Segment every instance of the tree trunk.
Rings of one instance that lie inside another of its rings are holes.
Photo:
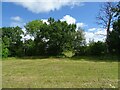
[[[110,27],[112,16],[110,14],[107,26],[107,35],[106,39],[107,49],[107,53],[109,53],[109,39]]]

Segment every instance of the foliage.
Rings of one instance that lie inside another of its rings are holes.
[[[117,21],[116,19],[113,24],[113,29],[110,33],[109,38],[109,47],[110,53],[117,54],[119,54],[120,56],[120,1],[115,9],[114,9],[116,14],[115,17],[117,17]]]
[[[114,15],[113,8],[116,7],[115,3],[111,2],[106,2],[101,6],[100,11],[97,17],[97,19],[98,21],[96,22],[104,27],[104,30],[105,28],[107,33],[106,38],[106,46],[107,50],[106,48],[108,54],[109,52],[109,38],[110,28],[112,28],[112,24],[114,20]]]
[[[110,29],[110,28],[112,25],[112,23],[114,19],[114,15],[113,8],[116,7],[115,3],[113,2],[106,2],[102,4],[100,8],[99,12],[96,18],[97,19],[97,23],[100,25],[101,25],[105,28]]]
[[[115,21],[113,25],[113,29],[110,33],[109,38],[110,36],[109,41],[109,47],[110,53],[119,54],[120,54],[120,20],[116,21]]]
[[[103,42],[97,41],[99,42],[90,42],[89,46],[87,48],[87,52],[85,52],[89,55],[102,55],[106,53],[106,44]]]
[[[7,58],[9,56],[9,52],[8,48],[3,48],[2,52],[2,56],[3,58]]]
[[[120,55],[120,20],[119,20],[115,22],[114,21],[113,27],[113,31],[110,33],[109,38],[110,36],[109,41],[109,48],[111,53],[118,54],[119,53]]]
[[[75,37],[75,33],[76,25],[72,24],[69,24],[69,26],[66,22],[62,22],[59,20],[55,21],[53,17],[52,19],[51,16],[48,20],[48,22],[49,24],[44,23],[40,20],[35,20],[30,22],[26,24],[25,28],[26,28],[27,33],[34,37],[34,43],[36,44],[34,44],[36,55],[58,55],[63,54],[61,53],[67,50],[72,50],[73,48],[73,42]]]
[[[25,26],[26,33],[24,33],[20,27],[4,27],[1,29],[0,30],[2,30],[2,36],[1,34],[2,40],[2,55],[3,57],[14,56],[63,56],[69,53],[69,54],[71,53],[70,58],[73,54],[74,56],[87,55],[102,55],[106,54],[107,49],[106,51],[107,44],[108,42],[106,43],[98,41],[99,42],[91,42],[87,47],[85,40],[84,34],[84,30],[82,28],[78,28],[78,30],[76,30],[76,24],[69,24],[65,21],[55,20],[55,19],[50,17],[47,22],[47,23],[42,22],[44,21],[38,20],[34,20],[30,22],[28,22]],[[110,32],[109,37],[109,51],[116,54],[120,53],[119,48],[120,50],[120,26],[119,13],[119,9],[114,9],[114,13],[116,13],[116,15],[115,16],[119,18],[113,23],[113,31]],[[35,39],[30,39],[22,41],[22,36],[20,35],[29,35]],[[118,6],[119,8],[119,5]]]
[[[80,27],[76,32],[75,34],[74,47],[75,56],[81,55],[85,55],[85,46],[86,42],[85,44],[84,30],[83,31]]]
[[[19,27],[3,27],[2,30],[2,45],[3,57],[6,56],[4,57],[11,56],[16,56],[21,54],[17,51],[17,50],[21,48],[22,44],[21,37],[22,39],[21,34],[23,34],[23,32],[21,28]]]
[[[115,13],[115,17],[119,17],[117,18],[120,19],[120,0],[115,8],[113,8],[113,12]]]
[[[21,28],[17,26],[18,27],[3,27],[2,30],[2,44],[4,45],[3,50],[3,51],[7,52],[8,49],[9,53],[9,54],[5,56],[37,56],[46,55],[50,56],[62,55],[63,52],[68,51],[74,51],[75,47],[76,44],[77,46],[77,43],[81,43],[79,44],[82,45],[83,37],[82,31],[75,31],[76,29],[76,25],[74,24],[67,24],[67,22],[66,21],[62,22],[59,20],[55,21],[54,18],[49,17],[48,22],[49,24],[42,22],[44,21],[38,20],[34,20],[30,22],[29,22],[25,25],[26,33],[23,33],[22,29]],[[24,42],[20,39],[22,39],[21,35],[29,35],[33,37],[34,39],[35,40],[29,39],[31,40],[24,40]]]
[[[37,50],[36,52],[35,48],[36,50],[35,43],[32,39],[28,39],[30,40],[26,40],[24,43],[23,50],[24,48],[24,55],[27,56],[32,56],[36,55]]]

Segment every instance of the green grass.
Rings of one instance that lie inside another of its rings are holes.
[[[90,60],[87,58],[71,58],[73,59],[65,58],[43,58],[39,59],[35,58],[25,58],[21,59],[11,58],[7,58],[9,59],[5,59],[2,61],[3,69],[2,75],[3,81],[2,80],[3,88],[113,88],[118,87],[118,62],[116,61],[108,61],[104,60],[101,61],[96,59],[92,60]]]

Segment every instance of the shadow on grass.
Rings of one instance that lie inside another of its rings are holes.
[[[88,61],[101,62],[119,62],[120,60],[120,56],[113,56],[115,55],[111,56],[113,55],[109,56],[111,55],[107,55],[105,56],[75,56],[71,57],[59,56],[30,56],[20,57],[16,57],[16,58],[24,60],[37,60],[50,59],[59,59],[63,60],[67,59],[68,60],[81,61]]]
[[[26,56],[24,57],[17,57],[15,58],[26,60],[32,60],[45,59],[53,59],[51,58],[56,59],[65,59],[70,57],[62,56]]]
[[[82,61],[88,61],[101,62],[119,62],[120,61],[120,57],[118,56],[74,56],[69,59],[74,60],[79,61],[77,60]]]
[[[44,59],[46,59],[50,57],[48,56],[26,56],[24,57],[18,57],[16,58],[20,59],[29,60],[27,59],[31,60]]]

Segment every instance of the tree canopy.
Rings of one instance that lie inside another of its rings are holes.
[[[25,40],[23,43],[21,39],[22,39],[21,34],[25,35],[20,27],[3,27],[2,29],[3,35],[2,33],[3,47],[3,53],[10,53],[7,55],[12,56],[22,56],[20,55],[29,56],[35,55],[33,56],[49,55],[47,56],[51,55],[53,56],[60,55],[65,51],[72,50],[73,52],[75,48],[77,43],[79,43],[79,46],[81,46],[83,42],[83,40],[85,40],[83,35],[83,31],[76,31],[76,25],[74,24],[69,24],[65,21],[63,22],[59,20],[55,21],[54,18],[49,17],[48,22],[50,24],[45,23],[41,20],[34,20],[30,22],[29,22],[25,25],[26,33],[26,34],[32,36],[30,37],[34,37],[34,40],[30,39],[31,40]],[[34,50],[34,54],[33,52]]]
[[[120,1],[117,6],[113,7],[112,7],[111,3],[107,3],[105,7],[105,12],[106,12],[104,16],[110,16],[106,19],[103,16],[102,18],[106,20],[106,26],[106,28],[108,24],[108,28],[107,31],[110,27],[110,25],[113,29],[111,32],[109,29],[109,33],[107,33],[106,41],[104,42],[99,42],[101,41],[96,42],[92,42],[88,44],[86,44],[85,39],[84,31],[80,26],[77,31],[76,28],[76,24],[69,24],[65,21],[56,20],[53,18],[52,17],[48,18],[47,23],[42,21],[43,20],[34,20],[29,22],[24,26],[26,32],[23,32],[22,28],[18,27],[4,27],[0,28],[0,31],[2,31],[2,34],[0,38],[2,41],[2,55],[3,57],[14,56],[54,56],[63,55],[63,52],[70,51],[71,51],[76,55],[74,56],[87,55],[102,55],[106,54],[108,48],[109,52],[109,54],[113,53],[119,55],[120,53]],[[28,36],[35,38],[22,41],[23,39],[26,35],[30,35]],[[113,16],[115,17],[115,20],[112,21],[112,25],[111,25],[111,21]],[[109,22],[109,18],[111,19]],[[101,17],[100,15],[99,19]],[[110,12],[109,10],[110,7]],[[112,18],[111,16],[112,14]]]

